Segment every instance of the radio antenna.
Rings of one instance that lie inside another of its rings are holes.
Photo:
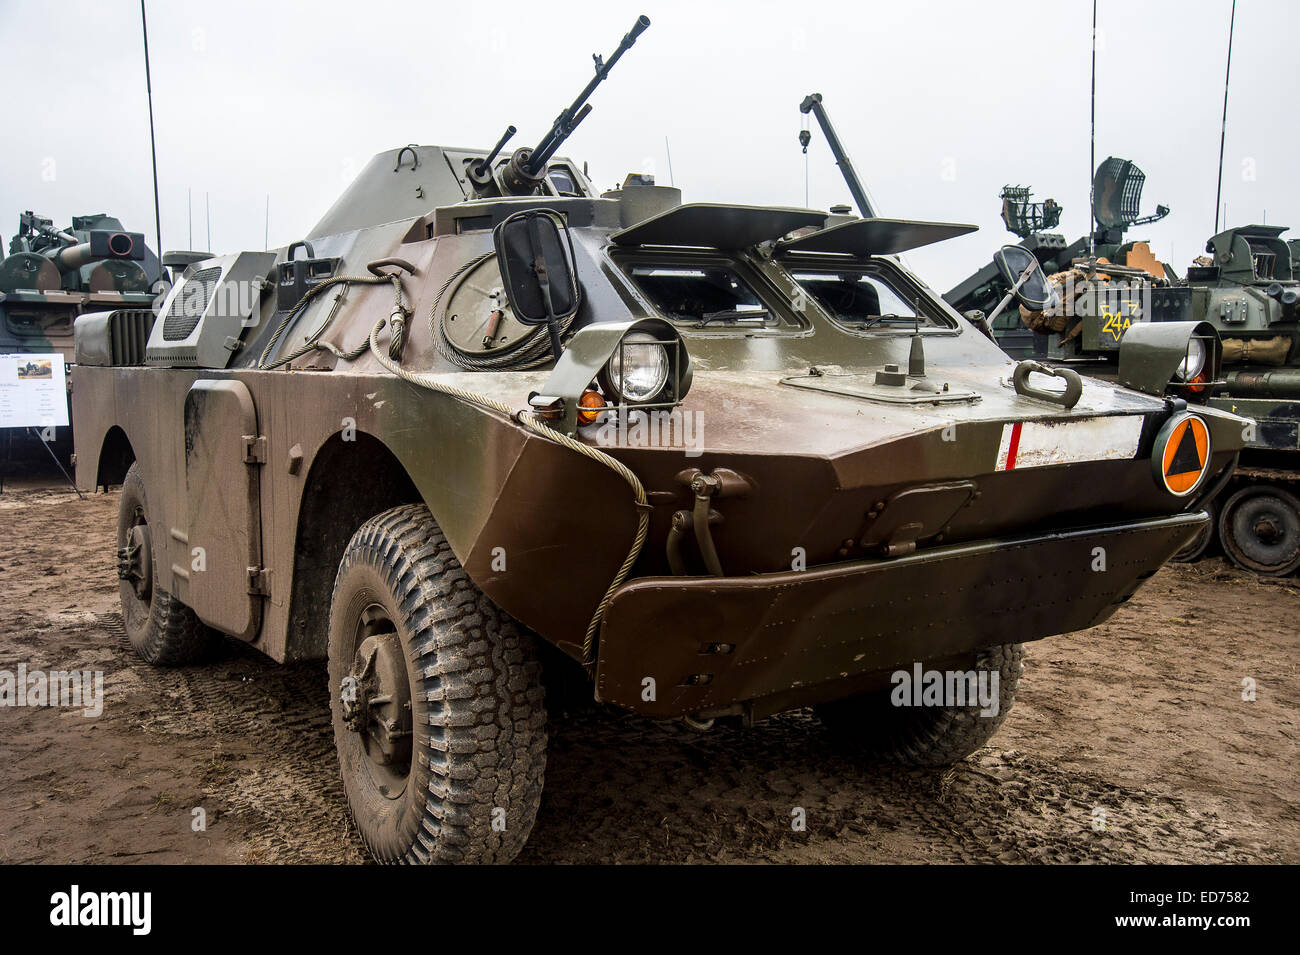
[[[150,62],[148,45],[145,0],[141,0],[140,8],[141,14],[144,58],[146,75],[146,84],[150,132],[156,236],[157,246],[157,253],[160,257],[163,252],[161,237],[159,195],[154,119],[152,101]]]
[[[1090,163],[1089,167],[1090,185],[1090,203],[1089,246],[1090,256],[1096,256],[1096,232],[1095,179],[1094,172],[1096,167],[1095,160],[1096,50],[1097,24],[1097,0],[1093,0],[1092,21],[1091,85],[1090,130]]]
[[[1216,194],[1214,235],[1219,233],[1224,156],[1226,139],[1226,121],[1231,63],[1232,42],[1235,24],[1235,14],[1236,0],[1233,1],[1231,10],[1224,97],[1221,127],[1221,137]]]

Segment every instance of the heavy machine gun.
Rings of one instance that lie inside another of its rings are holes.
[[[487,156],[469,166],[467,172],[477,198],[500,196],[525,196],[535,194],[544,182],[549,160],[591,111],[592,107],[587,101],[600,83],[604,81],[616,63],[650,24],[650,19],[642,14],[607,61],[594,53],[595,74],[573,102],[556,117],[550,129],[533,148],[522,147],[514,151],[506,162],[497,165],[497,158],[506,144],[518,130],[512,124],[508,127]]]

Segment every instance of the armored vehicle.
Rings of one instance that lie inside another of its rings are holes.
[[[1284,226],[1250,225],[1225,230],[1208,240],[1205,253],[1188,270],[1184,281],[1155,293],[1153,314],[1157,320],[1200,321],[1213,326],[1222,338],[1223,371],[1206,390],[1209,405],[1250,418],[1240,467],[1234,480],[1208,506],[1218,521],[1199,536],[1185,556],[1197,556],[1213,544],[1215,529],[1228,557],[1243,568],[1270,575],[1287,575],[1300,568],[1300,260],[1296,243],[1283,241]]]
[[[224,633],[280,661],[325,659],[343,785],[361,838],[379,861],[502,861],[519,853],[532,827],[542,787],[547,731],[541,666],[575,669],[598,702],[652,718],[751,723],[790,708],[812,706],[847,746],[919,765],[946,765],[984,744],[1013,702],[1025,642],[1103,622],[1209,519],[1199,502],[1229,476],[1242,441],[1240,418],[1164,395],[1168,375],[1186,358],[1187,340],[1151,348],[1140,391],[1011,360],[897,259],[899,253],[974,227],[871,217],[826,226],[828,213],[804,208],[681,202],[680,193],[632,176],[615,194],[597,195],[580,165],[557,155],[596,86],[649,23],[643,17],[534,147],[503,152],[513,126],[491,150],[418,145],[378,154],[304,239],[275,252],[233,252],[189,265],[141,348],[112,349],[122,310],[77,319],[77,478],[84,486],[121,484],[116,557],[126,631],[143,658],[162,665],[195,662]],[[927,690],[894,702],[901,676],[920,671]],[[993,692],[981,706],[967,677]]]
[[[1131,324],[1150,318],[1152,290],[1168,285],[1178,277],[1153,255],[1147,242],[1125,240],[1129,229],[1163,219],[1171,210],[1160,204],[1154,213],[1142,215],[1139,208],[1145,175],[1133,162],[1111,156],[1098,166],[1093,179],[1094,210],[1092,234],[1072,241],[1050,230],[1058,226],[1063,206],[1051,199],[1033,203],[1030,187],[1007,185],[1001,192],[1002,218],[1008,230],[1022,239],[1020,245],[1035,256],[1058,290],[1056,307],[1046,311],[1025,306],[992,314],[1011,286],[994,261],[985,265],[944,295],[946,301],[962,312],[982,311],[990,317],[993,334],[1011,357],[1074,362],[1077,369],[1103,375],[1114,369],[1122,335]]]
[[[27,353],[61,353],[66,365],[74,360],[74,318],[88,311],[123,309],[149,310],[155,297],[153,286],[160,276],[159,262],[139,233],[126,232],[118,219],[102,214],[74,216],[70,228],[57,230],[51,220],[28,211],[21,214],[18,233],[10,240],[8,256],[0,260],[0,354]],[[52,436],[42,438],[66,453],[71,447],[71,438],[66,428],[54,428]],[[147,336],[147,319],[130,323],[133,335]]]
[[[153,285],[160,277],[160,264],[140,233],[126,232],[118,219],[103,214],[74,216],[69,229],[55,229],[52,220],[29,212],[21,213],[18,233],[10,240],[8,256],[0,260],[0,353],[57,352],[70,362],[73,357],[73,320],[82,313],[113,308],[148,308],[154,299]]]
[[[996,311],[990,326],[1001,348],[1013,357],[1058,362],[1099,377],[1119,378],[1119,359],[1124,333],[1137,322],[1196,322],[1212,327],[1222,341],[1221,364],[1210,353],[1220,347],[1210,341],[1188,400],[1233,411],[1252,419],[1238,474],[1207,507],[1213,519],[1176,557],[1188,561],[1204,555],[1219,541],[1228,557],[1241,567],[1264,574],[1287,575],[1300,568],[1300,342],[1296,303],[1300,300],[1300,267],[1296,240],[1284,241],[1285,227],[1253,225],[1226,230],[1208,240],[1205,252],[1183,275],[1154,258],[1145,242],[1124,242],[1126,229],[1162,218],[1169,210],[1163,206],[1145,218],[1138,213],[1144,175],[1132,163],[1111,157],[1100,166],[1094,183],[1097,207],[1095,234],[1067,245],[1063,236],[1044,231],[1059,221],[1060,204],[1031,202],[1028,188],[1008,185],[1002,192],[1004,222],[1042,266],[1060,292],[1053,307],[995,308],[1010,287],[1010,278],[995,260],[949,291],[944,299],[960,310]]]

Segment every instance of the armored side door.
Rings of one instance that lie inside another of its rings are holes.
[[[265,439],[260,436],[255,405],[247,387],[237,380],[197,380],[188,392],[184,408],[186,493],[188,508],[187,545],[190,558],[188,566],[176,566],[178,595],[206,624],[245,640],[255,639],[260,625],[263,599],[269,594],[269,575],[262,566],[260,515],[260,468],[264,455]]]

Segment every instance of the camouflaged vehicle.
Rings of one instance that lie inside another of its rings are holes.
[[[1227,229],[1208,240],[1204,255],[1188,269],[1184,281],[1160,293],[1157,319],[1205,322],[1215,328],[1222,342],[1222,369],[1203,393],[1210,407],[1231,411],[1251,420],[1235,480],[1206,505],[1216,520],[1190,545],[1202,554],[1218,539],[1228,557],[1243,568],[1274,576],[1294,573],[1300,566],[1300,247],[1281,238],[1286,226],[1251,225]]]
[[[148,314],[156,295],[152,288],[161,275],[158,259],[146,244],[142,234],[125,231],[119,219],[103,214],[74,216],[68,229],[56,229],[52,220],[29,211],[20,214],[19,229],[9,243],[9,254],[0,259],[0,354],[62,354],[71,381],[74,356],[74,318],[86,312],[107,309],[139,309]],[[71,450],[71,437],[68,428],[50,428],[54,435],[42,438],[55,446],[61,455]],[[133,331],[147,338],[148,319]]]
[[[1071,242],[1055,231],[1064,207],[1050,198],[1034,203],[1030,187],[1006,185],[1000,194],[1002,217],[1007,230],[1020,238],[1020,245],[1033,254],[1058,290],[1057,307],[1047,312],[1029,307],[1004,309],[990,319],[994,336],[1010,357],[1069,362],[1082,373],[1113,377],[1123,334],[1132,324],[1152,319],[1153,292],[1177,281],[1177,274],[1154,256],[1147,241],[1126,239],[1128,230],[1164,219],[1171,210],[1163,204],[1144,216],[1139,209],[1146,175],[1131,161],[1110,156],[1097,167],[1093,181],[1095,204],[1092,232]],[[945,301],[963,313],[979,310],[991,316],[1010,285],[995,259],[982,267],[944,294]]]
[[[197,661],[223,633],[280,661],[325,660],[341,774],[360,837],[379,861],[504,861],[521,851],[539,806],[547,736],[542,671],[580,675],[590,699],[651,718],[751,723],[790,708],[812,706],[847,746],[917,765],[946,765],[988,740],[1014,700],[1023,643],[1101,623],[1208,520],[1199,502],[1231,473],[1243,430],[1235,416],[1163,395],[1187,342],[1156,349],[1142,392],[1014,362],[899,261],[898,253],[971,230],[972,226],[828,215],[814,209],[681,202],[680,192],[633,176],[621,188],[598,195],[581,166],[556,154],[593,89],[648,23],[644,18],[535,148],[486,150],[412,145],[377,155],[307,236],[283,250],[228,253],[188,266],[141,348],[116,347],[117,311],[78,319],[76,404],[79,483],[121,486],[116,558],[126,629],[141,656],[160,665]],[[958,697],[919,707],[891,706],[892,671],[916,666],[998,678],[994,716]]]
[[[1237,475],[1206,506],[1213,519],[1174,558],[1194,561],[1218,545],[1240,567],[1267,575],[1288,575],[1300,568],[1300,252],[1297,240],[1284,241],[1285,226],[1250,225],[1225,230],[1209,239],[1204,251],[1182,276],[1153,256],[1147,243],[1124,241],[1127,229],[1163,218],[1170,211],[1164,205],[1145,217],[1138,212],[1144,175],[1131,162],[1110,157],[1098,169],[1093,183],[1097,204],[1093,235],[1068,244],[1063,236],[1048,231],[1058,223],[1062,207],[1051,200],[1034,204],[1026,187],[1010,186],[1003,189],[1003,220],[1062,292],[1052,308],[996,308],[1012,281],[995,259],[949,291],[944,300],[963,312],[992,311],[991,329],[1000,346],[1012,357],[1064,363],[1082,373],[1127,382],[1120,372],[1125,333],[1139,323],[1204,322],[1186,379],[1196,387],[1181,389],[1188,401],[1225,409],[1251,419]],[[1164,334],[1158,329],[1142,328],[1138,336]]]
[[[125,231],[119,219],[102,214],[74,216],[69,229],[55,229],[52,220],[27,211],[20,216],[19,230],[9,243],[9,255],[0,259],[0,353],[61,353],[67,362],[73,361],[73,320],[82,313],[113,308],[150,308],[154,298],[152,287],[160,276],[159,261],[146,244],[142,234]]]

